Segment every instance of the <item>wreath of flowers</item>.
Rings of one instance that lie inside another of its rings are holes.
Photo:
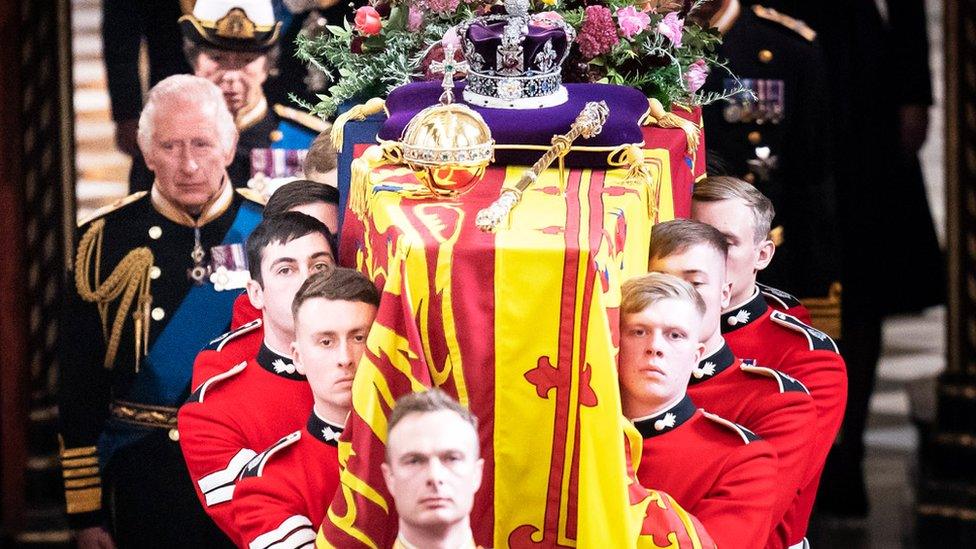
[[[700,91],[709,72],[716,69],[728,71],[725,65],[714,53],[722,38],[716,29],[705,28],[695,20],[696,11],[709,0],[532,0],[533,20],[541,24],[546,19],[562,19],[577,29],[577,38],[563,67],[563,81],[568,82],[607,82],[635,87],[666,105],[703,105],[742,92],[741,86],[718,93]],[[436,78],[430,71],[430,62],[443,60],[442,36],[457,24],[474,17],[503,11],[494,0],[372,0],[369,4],[358,8],[344,26],[327,26],[328,32],[316,37],[299,36],[299,56],[331,75],[332,84],[317,105],[305,105],[314,112],[325,117],[333,116],[342,103],[387,96],[393,89],[410,81]]]

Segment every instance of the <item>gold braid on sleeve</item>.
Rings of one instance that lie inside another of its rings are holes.
[[[79,243],[75,265],[75,282],[79,296],[85,301],[97,304],[102,324],[103,336],[107,343],[104,367],[109,369],[113,367],[126,317],[135,303],[135,310],[133,314],[135,338],[135,364],[138,371],[141,358],[148,351],[149,321],[149,311],[152,299],[150,292],[150,272],[154,259],[152,251],[146,246],[132,249],[119,263],[104,282],[99,281],[101,270],[101,255],[104,227],[104,219],[93,221]],[[118,307],[110,328],[108,323],[109,305],[118,300]]]

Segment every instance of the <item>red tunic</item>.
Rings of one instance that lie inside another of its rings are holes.
[[[257,354],[262,344],[264,335],[262,321],[258,318],[240,326],[211,341],[195,358],[191,382],[191,387],[196,388],[209,379],[230,369],[241,362],[253,359]]]
[[[805,324],[812,325],[811,315],[809,311],[798,298],[784,291],[757,282],[756,285],[759,289],[768,305],[773,308],[795,317]]]
[[[231,324],[230,326],[232,330],[258,319],[262,319],[262,311],[254,307],[251,303],[246,292],[242,292],[235,301],[233,305]]]
[[[789,510],[798,505],[798,494],[808,477],[810,445],[814,444],[815,432],[807,427],[816,423],[816,411],[812,399],[804,386],[794,379],[774,370],[746,364],[734,356],[728,345],[724,345],[717,352],[703,359],[693,374],[687,392],[695,403],[703,409],[740,424],[757,433],[775,449],[778,459],[777,482],[774,488],[776,497],[772,513],[773,529],[767,547],[786,547],[790,545],[790,524],[786,519]]]
[[[832,339],[822,332],[785,313],[770,308],[758,288],[752,298],[744,304],[723,313],[721,325],[725,340],[737,357],[754,359],[761,365],[780,371],[801,381],[809,391],[813,399],[817,414],[814,443],[809,450],[811,461],[807,480],[801,489],[799,505],[788,513],[791,530],[791,545],[801,541],[805,535],[826,456],[837,435],[843,418],[847,395],[847,377],[845,363]]]
[[[323,421],[313,412],[309,418],[305,430],[294,431],[250,461],[236,486],[232,505],[235,520],[243,545],[253,549],[264,549],[272,546],[281,548],[310,546],[314,541],[317,528],[324,518],[339,483],[338,439],[343,429]]]
[[[240,542],[239,536],[234,525],[230,502],[234,492],[235,480],[249,460],[286,434],[302,427],[313,404],[311,391],[305,377],[296,372],[290,358],[278,355],[262,344],[256,358],[239,364],[201,384],[179,410],[178,421],[181,448],[198,496],[208,514],[231,539]]]
[[[637,475],[642,485],[667,492],[682,506],[699,520],[718,547],[753,549],[762,545],[769,536],[771,525],[771,512],[775,498],[777,458],[772,446],[747,429],[713,414],[697,409],[688,396],[665,412],[633,422],[644,438],[642,456]]]

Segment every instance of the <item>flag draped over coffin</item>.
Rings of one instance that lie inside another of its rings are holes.
[[[656,193],[653,184],[626,181],[627,170],[569,170],[564,192],[556,170],[547,170],[523,196],[522,202],[496,234],[483,233],[474,226],[475,213],[495,199],[503,186],[513,186],[525,168],[493,167],[473,190],[456,200],[424,198],[411,171],[387,165],[372,171],[364,212],[346,212],[341,263],[356,266],[384,289],[382,302],[354,383],[354,409],[340,445],[341,485],[316,540],[320,547],[389,547],[396,535],[396,515],[378,465],[384,460],[387,419],[397,396],[439,386],[480,417],[479,436],[485,461],[484,481],[470,518],[477,543],[489,547],[699,547],[710,543],[700,526],[665,494],[645,490],[635,483],[630,464],[639,462],[639,445],[625,444],[615,365],[620,284],[626,277],[646,270],[650,229],[649,200],[671,201],[670,192]],[[670,173],[666,154],[644,158],[654,185],[670,190]],[[673,206],[659,208],[659,214],[672,215]]]

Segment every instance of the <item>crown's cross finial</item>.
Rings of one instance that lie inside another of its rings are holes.
[[[529,9],[529,0],[505,0],[504,4],[507,14],[511,17],[527,18]]]
[[[469,64],[465,61],[456,61],[455,54],[457,50],[457,44],[452,41],[446,41],[443,46],[444,56],[444,61],[433,61],[430,66],[432,72],[437,73],[443,73],[442,86],[444,91],[440,98],[441,103],[448,104],[453,102],[454,74],[460,72],[466,72]]]

